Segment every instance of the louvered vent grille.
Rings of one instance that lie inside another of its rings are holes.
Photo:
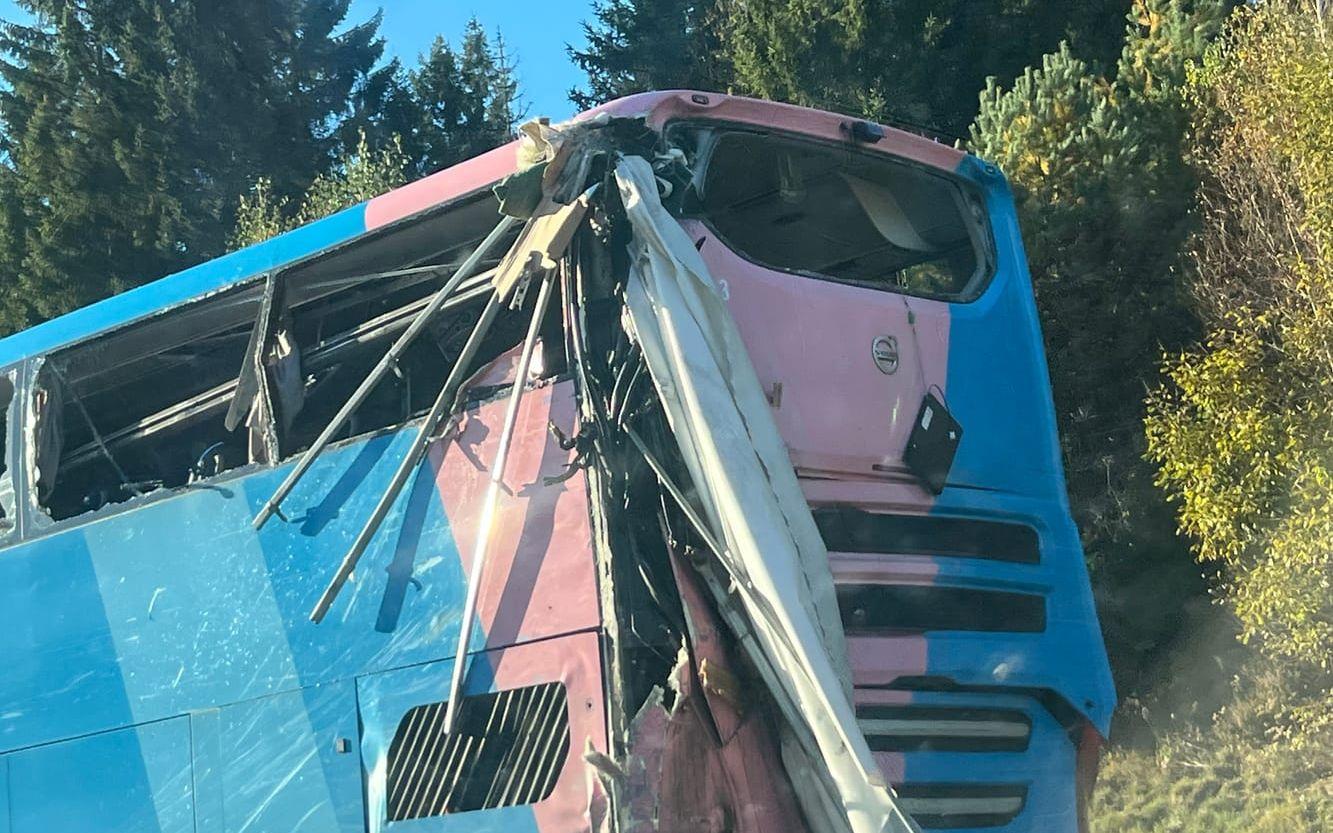
[[[843,622],[849,635],[867,636],[948,630],[959,631],[1032,633],[1044,632],[1046,625],[1045,599],[1038,595],[937,585],[920,585],[839,584],[836,590]]]
[[[445,702],[416,706],[402,718],[390,747],[387,782],[389,822],[534,803],[550,795],[568,754],[570,743],[566,691],[562,683],[554,682],[535,686],[472,696],[464,700],[455,733],[444,735]]]
[[[1019,784],[914,784],[895,787],[902,806],[923,829],[951,829],[1000,827],[1011,823],[1025,807],[1027,795],[1027,787]]]
[[[872,750],[878,752],[1021,752],[1028,748],[1032,731],[1031,719],[1022,711],[1010,709],[860,704],[855,708],[858,721]]]

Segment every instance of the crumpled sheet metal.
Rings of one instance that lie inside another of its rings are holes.
[[[730,314],[691,241],[659,201],[654,171],[646,160],[626,156],[616,166],[616,178],[633,232],[630,275],[626,293],[628,321],[639,343],[711,527],[720,541],[758,644],[772,693],[809,755],[823,762],[826,801],[806,789],[800,798],[815,828],[870,833],[915,829],[886,787],[856,722],[850,699],[845,645],[826,551],[814,524],[755,373]]]
[[[540,166],[540,196],[532,194],[536,207],[520,235],[497,269],[493,283],[502,297],[506,297],[522,277],[543,269],[554,269],[582,222],[590,203],[590,192],[583,193],[595,155],[611,151],[604,129],[608,116],[553,125],[546,119],[533,119],[519,127],[516,172],[501,185],[519,180],[534,167]],[[537,190],[524,185],[517,190]]]
[[[561,204],[568,203],[584,188],[588,178],[594,153],[598,149],[605,151],[611,149],[602,129],[610,120],[610,116],[600,115],[589,118],[577,119],[552,125],[547,119],[533,119],[520,126],[516,162],[517,171],[521,172],[536,165],[546,164],[542,176],[542,192]]]
[[[783,766],[770,712],[759,699],[751,696],[738,672],[731,637],[724,629],[701,582],[701,577],[678,557],[672,559],[688,634],[689,651],[683,649],[669,681],[675,699],[669,711],[663,706],[660,688],[638,713],[632,723],[627,799],[629,818],[623,833],[811,833],[797,805],[796,793]]]

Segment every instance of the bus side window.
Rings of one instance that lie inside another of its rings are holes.
[[[29,477],[37,508],[53,521],[64,520],[165,489],[177,489],[248,464],[272,465],[307,448],[381,357],[498,220],[495,197],[487,192],[431,214],[356,240],[219,293],[150,315],[133,324],[42,357],[31,394]],[[507,247],[502,242],[461,286],[344,425],[340,440],[404,424],[426,412],[436,397],[491,287],[490,274]],[[523,315],[502,316],[475,357],[478,367],[513,347],[522,336]],[[561,372],[560,339],[548,339],[552,347],[544,366],[546,376]],[[559,327],[559,305],[552,305],[548,323]]]
[[[245,462],[245,436],[227,432],[222,420],[242,360],[257,303],[255,288],[244,288],[169,312],[111,334],[52,354],[41,361],[30,396],[31,407],[29,474],[37,506],[56,521],[136,498],[158,489],[183,486],[194,479]]]

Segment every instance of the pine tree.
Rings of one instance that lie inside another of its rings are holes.
[[[374,20],[338,34],[350,0],[238,0],[224,4],[190,0],[21,0],[34,23],[4,26],[0,47],[8,58],[0,66],[0,126],[7,170],[0,183],[4,201],[0,243],[8,260],[0,327],[13,330],[223,252],[238,198],[257,175],[271,175],[278,193],[298,194],[331,165],[338,150],[336,127],[382,52]]]
[[[506,54],[503,39],[497,35],[493,42],[477,20],[468,23],[458,48],[454,50],[443,37],[437,37],[421,64],[408,74],[407,84],[418,113],[411,135],[405,138],[409,151],[418,161],[417,166],[423,173],[437,170],[495,147],[509,139],[522,116],[514,67]]]
[[[1092,568],[1108,643],[1123,691],[1142,692],[1151,682],[1142,671],[1160,668],[1163,655],[1196,613],[1207,608],[1199,575],[1153,482],[1154,469],[1144,461],[1144,393],[1155,382],[1161,349],[1178,349],[1198,334],[1189,302],[1186,258],[1197,179],[1185,155],[1189,111],[1184,96],[1187,62],[1199,59],[1219,32],[1230,5],[1222,0],[1135,0],[1121,59],[1113,76],[1098,74],[1065,47],[1045,58],[1040,69],[1027,71],[1006,91],[992,79],[981,97],[980,113],[972,129],[972,149],[1004,170],[1014,187],[1045,338],[1071,502]]]
[[[306,192],[294,196],[279,190],[271,179],[261,176],[241,199],[232,246],[248,245],[381,194],[414,177],[425,175],[496,147],[511,139],[520,116],[518,84],[501,36],[490,37],[474,18],[467,24],[457,50],[440,35],[414,69],[405,72],[396,60],[370,77],[354,98],[354,113],[342,127],[344,149],[330,171],[317,176]],[[0,201],[0,220],[3,224],[3,205]]]
[[[1115,59],[1126,0],[870,0],[748,0],[727,4],[723,42],[734,63],[738,91],[877,119],[929,126],[944,134],[962,136],[976,112],[976,94],[988,76],[1013,77],[1065,40],[1096,67]]]
[[[723,13],[717,0],[597,0],[594,6],[595,21],[583,24],[589,46],[583,50],[570,49],[571,58],[589,75],[586,90],[570,90],[571,101],[584,109],[620,96],[654,89],[697,89],[723,91],[730,85],[731,71],[720,49],[720,28]]]

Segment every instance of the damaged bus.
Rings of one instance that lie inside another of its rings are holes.
[[[1012,200],[1001,173],[984,161],[916,135],[832,114],[711,93],[663,92],[617,100],[564,125],[530,122],[513,143],[282,236],[103,301],[0,341],[5,428],[0,493],[0,829],[3,833],[339,831],[878,832],[940,829],[1036,833],[1077,832],[1115,700],[1076,530],[1067,503],[1040,333]]]

